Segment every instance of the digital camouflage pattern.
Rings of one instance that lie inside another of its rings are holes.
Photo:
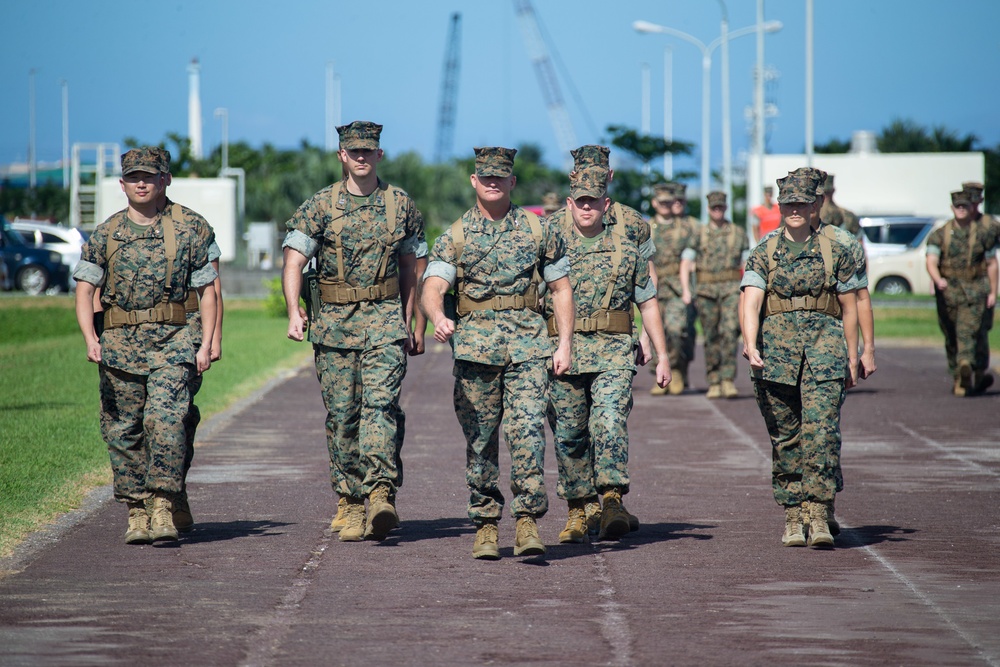
[[[387,248],[389,252],[384,278],[399,277],[399,255],[415,253],[419,242],[422,219],[410,195],[397,189],[396,223],[390,239],[386,218],[385,183],[380,180],[378,189],[365,198],[350,195],[344,181],[328,186],[303,203],[286,225],[287,233],[283,246],[292,248],[309,258],[318,256],[318,275],[321,280],[334,281],[338,279],[338,266],[334,233],[330,223],[335,219],[344,223],[342,232],[344,279],[350,286],[363,287],[374,285]],[[407,339],[407,334],[399,297],[345,304],[322,303],[320,314],[310,324],[309,341],[315,344],[346,349],[367,349]]]
[[[632,381],[635,370],[631,369],[567,375],[553,379],[550,391],[549,422],[554,435],[554,447],[559,471],[557,493],[560,498],[574,500],[593,497],[615,488],[625,495],[629,489],[628,461],[629,447],[627,420],[633,406]]]
[[[938,255],[942,275],[949,283],[943,293],[935,290],[939,325],[944,335],[949,369],[953,375],[961,362],[969,361],[973,370],[982,372],[989,369],[989,346],[988,335],[993,323],[994,308],[985,308],[991,285],[985,269],[985,262],[996,255],[997,246],[1000,241],[1000,225],[981,219],[963,228],[952,219],[946,225],[952,226],[948,247],[944,248],[945,226],[932,230],[927,239],[927,255]],[[948,275],[953,271],[967,272],[981,265],[980,277]]]
[[[163,300],[167,263],[163,232],[162,215],[169,215],[169,207],[153,225],[145,227],[129,223],[125,210],[119,212],[97,227],[82,250],[81,260],[73,277],[101,287],[101,304],[106,311],[114,304],[126,311],[150,309]],[[138,375],[147,374],[155,369],[177,364],[196,364],[196,351],[190,328],[163,323],[144,323],[139,325],[108,329],[101,336],[102,364]],[[174,220],[178,247],[167,295],[170,302],[184,303],[189,289],[211,284],[217,275],[208,261],[215,234],[204,218],[188,210],[179,220]],[[114,263],[114,285],[104,285],[108,264],[106,249],[109,235],[114,235],[120,244]]]
[[[154,174],[160,173],[161,158],[158,150],[153,147],[132,148],[121,156],[121,172],[123,177],[135,172],[142,172]]]
[[[605,225],[618,225],[626,239],[637,246],[641,257],[648,262],[655,255],[655,246],[651,237],[651,226],[640,213],[634,209],[614,201],[604,215]],[[562,225],[562,229],[569,229],[573,224],[569,208],[564,207],[551,214],[548,218],[551,224]]]
[[[510,488],[513,495],[510,509],[514,517],[530,516],[541,517],[548,511],[548,500],[544,482],[544,424],[548,385],[547,362],[540,358],[501,366],[480,364],[457,359],[455,363],[454,403],[458,419],[466,439],[466,474],[470,495],[468,515],[475,524],[501,518],[504,502],[499,483],[499,431],[503,420],[503,433],[511,458]]]
[[[836,205],[831,202],[828,196],[824,201],[820,211],[820,217],[823,222],[843,229],[856,237],[861,231],[859,217],[852,212]]]
[[[577,167],[570,175],[570,195],[574,200],[582,197],[601,198],[606,194],[609,172],[603,167]]]
[[[727,197],[724,192],[714,191],[707,194],[707,203],[710,208],[718,206],[727,206]]]
[[[857,236],[852,234],[843,228],[826,224],[822,219],[817,229],[833,241],[847,248],[858,269],[854,283],[857,289],[868,287],[867,268],[867,257],[864,247]]]
[[[326,424],[327,442],[330,459],[331,481],[334,492],[343,497],[366,498],[377,484],[386,484],[393,494],[401,484],[401,475],[398,463],[397,436],[405,418],[399,403],[402,381],[406,371],[407,360],[401,343],[392,343],[365,350],[340,349],[314,345],[315,365],[327,414]]]
[[[817,191],[821,184],[817,176],[818,171],[810,168],[802,168],[789,173],[784,177],[776,180],[779,187],[779,195],[777,200],[779,204],[796,203],[812,203],[816,201]]]
[[[405,417],[398,401],[406,364],[402,346],[408,335],[399,296],[380,300],[341,304],[324,302],[310,324],[309,340],[313,343],[316,369],[327,414],[327,440],[333,490],[341,496],[360,498],[369,494],[376,483],[385,483],[392,493],[402,483],[398,452]],[[403,190],[396,189],[396,221],[390,236],[386,208],[387,185],[380,180],[377,188],[365,198],[351,195],[343,181],[327,187],[302,204],[287,224],[286,245],[308,257],[316,256],[319,279],[336,281],[339,273],[333,220],[344,221],[341,237],[345,282],[354,287],[372,286],[377,281],[382,260],[387,257],[383,278],[399,277],[399,256],[415,253],[419,249],[423,219],[412,200]]]
[[[574,169],[578,170],[593,166],[602,168],[606,170],[610,168],[609,158],[610,150],[608,147],[600,145],[585,145],[571,151],[571,155],[574,161]]]
[[[743,267],[744,253],[749,250],[749,241],[743,230],[727,220],[720,226],[711,222],[702,228],[695,240],[693,249],[696,254],[697,269],[696,294],[697,312],[702,324],[707,381],[709,385],[719,384],[723,380],[733,380],[736,372],[736,348],[739,335],[738,310],[740,277],[737,272]],[[722,280],[723,272],[733,273],[732,277]]]
[[[842,439],[840,425],[841,410],[846,394],[846,386],[843,380],[818,381],[807,364],[803,368],[802,380],[798,386],[762,381],[754,381],[754,392],[772,444],[772,488],[775,501],[782,506],[796,505],[805,501],[830,502],[843,487],[840,462]]]
[[[682,253],[694,245],[701,223],[689,216],[663,218],[656,216],[651,223],[651,231],[655,252],[652,258],[657,274],[657,287],[660,310],[663,318],[670,364],[672,369],[680,369],[685,372],[689,363],[694,359],[695,335],[694,323],[696,315],[694,304],[683,304],[680,276],[680,264]]]
[[[764,363],[764,369],[751,371],[755,379],[790,385],[797,385],[801,369],[807,365],[817,382],[846,378],[848,359],[842,321],[819,311],[801,310],[785,313],[777,313],[763,319],[756,344]],[[741,286],[753,285],[765,290],[768,278],[767,240],[776,234],[781,236],[771,262],[775,268],[774,278],[770,288],[778,297],[819,296],[826,290],[842,293],[856,289],[857,268],[848,249],[842,245],[832,242],[833,274],[828,280],[816,232],[812,233],[801,253],[794,257],[781,228],[762,238],[748,258]]]
[[[620,247],[622,258],[612,292],[610,309],[632,312],[636,290],[643,288],[651,289],[648,263],[641,258],[635,244],[625,236],[614,239],[612,229],[615,222],[605,218],[606,228],[592,244],[585,243],[583,237],[574,230],[571,216],[556,216],[547,220],[552,225],[561,225],[570,267],[569,279],[572,287],[577,319],[590,317],[601,308],[613,273],[612,256],[616,239]],[[574,332],[572,362],[568,374],[597,373],[610,370],[635,370],[633,335],[602,332]],[[543,299],[545,318],[554,315],[552,296],[548,292]]]
[[[494,222],[486,219],[477,206],[469,210],[460,218],[466,243],[460,260],[464,271],[465,293],[473,299],[480,300],[498,296],[524,295],[528,289],[537,266],[539,275],[548,280],[546,272],[565,256],[565,240],[558,226],[541,220],[543,237],[540,245],[532,235],[530,224],[523,210],[513,205],[505,218]],[[471,312],[458,318],[451,343],[455,359],[496,366],[550,357],[551,350],[543,315],[530,309],[500,311],[484,310]],[[441,262],[455,269],[458,263],[451,225],[436,240],[429,257],[430,263]]]
[[[475,173],[480,176],[510,177],[513,173],[513,161],[517,150],[503,147],[474,147],[475,157]]]
[[[346,150],[374,150],[379,148],[380,134],[384,126],[368,121],[355,121],[349,124],[337,127],[340,147]]]
[[[593,332],[574,332],[572,366],[564,376],[550,378],[549,422],[552,427],[559,473],[558,496],[568,500],[587,498],[613,488],[627,494],[629,482],[627,471],[628,449],[627,419],[632,406],[632,378],[635,373],[633,335],[623,333]],[[590,317],[601,308],[616,269],[609,309],[631,312],[638,301],[637,290],[645,288],[646,299],[654,297],[647,261],[640,256],[638,247],[623,234],[618,237],[612,221],[605,219],[606,229],[590,244],[574,230],[571,215],[561,218],[570,265],[570,279],[578,318]],[[616,242],[623,257],[618,267],[611,265]],[[551,295],[545,295],[546,315],[553,313]]]

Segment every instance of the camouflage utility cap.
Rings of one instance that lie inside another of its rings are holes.
[[[951,195],[952,206],[956,206],[963,205],[968,206],[973,203],[972,197],[968,190],[963,190],[952,192]]]
[[[727,206],[727,196],[724,192],[716,191],[708,193],[707,197],[708,205],[710,208],[718,206]]]
[[[794,203],[814,203],[816,199],[817,180],[812,175],[805,173],[801,170],[796,170],[785,177],[777,180],[777,184],[779,188],[779,195],[777,200],[779,204]]]
[[[666,184],[672,192],[674,199],[686,199],[686,184],[681,183],[677,182],[669,182]]]
[[[476,157],[475,162],[475,171],[477,176],[510,177],[513,172],[513,161],[517,150],[503,147],[478,147],[474,149]]]
[[[608,170],[600,167],[593,166],[572,171],[570,175],[570,195],[574,200],[583,197],[601,198],[606,194],[607,186]]]
[[[658,183],[653,186],[653,198],[654,200],[668,203],[674,201],[674,192],[670,183]]]
[[[825,184],[828,178],[828,173],[822,170],[812,167],[804,167],[788,173],[791,175],[799,175],[804,177],[813,179],[816,184],[815,194],[818,196],[824,195],[827,190],[832,191],[832,186],[829,188],[825,188]]]
[[[543,209],[548,212],[554,212],[561,208],[563,203],[557,192],[548,192],[543,195],[542,204]]]
[[[964,182],[961,188],[969,194],[971,202],[977,204],[982,203],[983,199],[984,185],[979,182]]]
[[[834,174],[826,174],[826,178],[822,184],[822,186],[825,192],[833,192],[835,189],[834,178]]]
[[[170,173],[171,154],[168,150],[158,147],[151,147],[151,151],[156,155],[159,162],[159,170],[166,175]]]
[[[570,152],[574,160],[574,169],[579,170],[591,166],[602,167],[609,170],[609,158],[610,148],[599,145],[584,145]]]
[[[369,121],[355,121],[349,124],[337,127],[341,149],[349,150],[378,150],[380,136],[383,126]]]
[[[132,148],[121,156],[121,161],[122,175],[124,176],[134,172],[142,172],[156,174],[161,173],[160,164],[160,160],[152,147]]]

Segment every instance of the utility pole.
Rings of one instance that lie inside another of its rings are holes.
[[[461,14],[456,12],[451,15],[449,34],[445,54],[435,152],[435,163],[442,163],[452,156],[455,120],[457,108],[458,80],[460,66]]]

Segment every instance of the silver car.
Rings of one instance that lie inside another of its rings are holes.
[[[39,247],[59,253],[62,257],[63,263],[67,265],[71,277],[81,258],[82,247],[89,235],[81,230],[43,221],[20,219],[14,219],[9,226],[22,237],[27,245]],[[75,281],[70,280],[68,286],[71,290],[75,288]]]

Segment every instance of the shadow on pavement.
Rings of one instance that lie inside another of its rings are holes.
[[[840,536],[838,536],[836,547],[841,548],[855,548],[871,546],[885,542],[896,542],[907,541],[906,535],[917,533],[916,529],[885,525],[870,525],[850,528],[845,528]]]
[[[392,531],[385,539],[377,543],[382,546],[387,546],[419,541],[440,539],[467,535],[471,538],[476,532],[474,525],[466,518],[449,517],[429,520],[411,520],[401,519],[400,528]]]
[[[255,521],[201,522],[196,523],[190,532],[181,534],[179,542],[167,543],[181,545],[186,544],[214,542],[246,537],[275,536],[283,534],[283,531],[275,529],[294,524],[286,522],[279,522],[263,520]]]

